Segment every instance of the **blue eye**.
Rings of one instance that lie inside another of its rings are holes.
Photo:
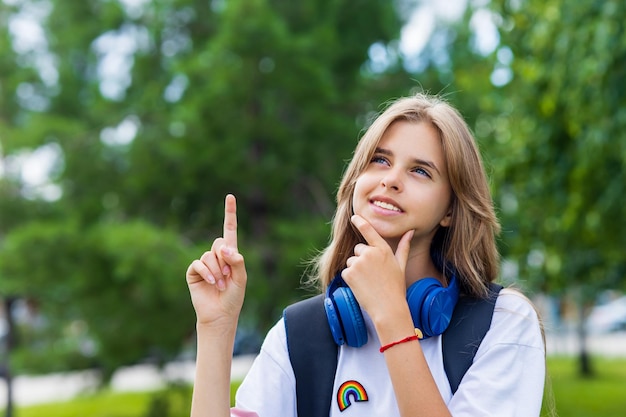
[[[373,163],[389,165],[387,159],[381,156],[373,156],[370,162]]]
[[[431,176],[429,172],[424,169],[420,167],[416,167],[418,168],[413,169],[413,172],[417,173],[417,174],[425,176],[429,178],[431,178]]]

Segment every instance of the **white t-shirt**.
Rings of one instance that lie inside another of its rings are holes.
[[[473,362],[453,397],[443,365],[441,337],[432,337],[419,342],[439,390],[452,415],[456,417],[494,416],[501,417],[526,417],[539,416],[543,394],[545,374],[545,348],[537,314],[527,299],[515,291],[503,289],[498,297],[491,326],[477,352]],[[364,311],[369,343],[359,348],[340,346],[329,417],[378,417],[399,417],[399,412],[384,357],[379,351],[380,344],[371,321]],[[285,326],[282,319],[269,331],[257,358],[236,394],[236,407],[231,411],[234,416],[284,417],[297,417],[295,379],[287,351]]]

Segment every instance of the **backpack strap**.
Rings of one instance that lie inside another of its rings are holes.
[[[333,395],[333,389],[338,357],[338,347],[335,343],[327,321],[324,305],[324,293],[288,306],[283,313],[286,330],[288,350],[291,364],[295,375],[296,385],[297,413],[298,417],[328,417]]]
[[[463,377],[472,364],[475,355],[483,339],[491,325],[495,303],[502,286],[497,284],[490,283],[487,298],[477,298],[465,296],[460,297],[453,313],[449,327],[442,335],[442,344],[444,368],[454,395]]]

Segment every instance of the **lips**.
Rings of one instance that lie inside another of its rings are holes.
[[[402,212],[403,211],[393,200],[385,198],[379,197],[375,197],[370,200],[370,203],[376,206],[384,209],[387,210],[398,212]]]

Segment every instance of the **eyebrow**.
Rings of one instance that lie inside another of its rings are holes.
[[[442,175],[441,174],[434,162],[422,159],[417,158],[413,158],[411,162],[416,165],[426,166],[434,170],[438,175]],[[377,147],[374,153],[377,154],[381,154],[387,156],[393,156],[393,152],[390,151],[390,150]]]

